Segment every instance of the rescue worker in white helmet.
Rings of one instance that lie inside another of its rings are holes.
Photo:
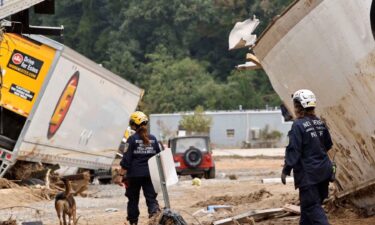
[[[157,199],[156,200],[157,195],[152,184],[148,166],[148,159],[160,152],[160,150],[157,139],[153,135],[149,134],[147,129],[148,119],[144,113],[140,111],[137,111],[131,114],[129,123],[132,130],[136,130],[134,134],[128,137],[126,143],[122,160],[120,163],[121,167],[120,171],[115,179],[115,183],[121,185],[125,184],[126,190],[125,195],[128,199],[127,210],[127,219],[131,225],[137,225],[140,212],[138,207],[141,187],[145,197],[148,210],[149,218],[156,214],[160,211],[159,205]]]
[[[290,176],[291,170],[293,170],[295,188],[299,190],[300,206],[301,210],[300,225],[329,225],[327,217],[322,207],[323,200],[328,197],[328,190],[329,182],[332,178],[333,174],[333,166],[327,154],[333,145],[329,131],[324,123],[315,114],[316,98],[312,91],[304,89],[295,92],[292,97],[296,118],[288,134],[289,139],[289,143],[286,148],[285,159],[285,163],[282,171],[281,180],[284,185],[286,182],[286,176]]]

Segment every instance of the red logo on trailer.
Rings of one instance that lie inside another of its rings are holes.
[[[49,123],[49,127],[48,131],[47,136],[48,139],[52,138],[57,131],[58,129],[61,125],[67,113],[74,98],[78,84],[79,78],[79,71],[76,71],[69,80],[64,89],[55,107],[54,113],[52,115]]]
[[[24,59],[23,55],[19,53],[15,53],[12,57],[12,62],[17,65],[18,65],[22,63]]]

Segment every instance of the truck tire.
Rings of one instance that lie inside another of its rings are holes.
[[[209,178],[207,179],[214,179],[216,176],[216,171],[215,166],[213,167],[209,170],[209,177],[208,175]]]
[[[202,154],[200,150],[196,148],[190,148],[185,152],[184,156],[184,160],[187,166],[191,168],[195,168],[199,166],[201,164],[202,160]]]
[[[216,175],[215,166],[211,168],[207,171],[206,171],[204,175],[205,179],[214,179]]]
[[[8,150],[13,150],[14,147],[16,143],[16,141],[5,136],[1,135],[0,136],[0,147],[4,148]]]

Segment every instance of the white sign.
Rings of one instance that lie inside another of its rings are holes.
[[[176,184],[178,181],[178,177],[176,172],[175,165],[172,154],[171,149],[166,149],[160,153],[161,165],[164,172],[165,179],[166,181],[166,185],[169,186]],[[158,194],[161,190],[161,181],[160,177],[157,162],[157,158],[156,160],[157,155],[156,155],[151,158],[150,158],[148,162],[151,179],[155,190]]]

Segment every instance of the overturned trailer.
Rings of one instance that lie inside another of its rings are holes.
[[[338,198],[349,197],[356,206],[365,209],[372,215],[375,211],[375,89],[375,43],[372,30],[371,7],[373,0],[301,0],[295,2],[278,18],[267,29],[258,40],[253,50],[270,79],[273,87],[290,110],[292,108],[291,93],[302,88],[310,89],[317,95],[318,103],[317,113],[325,120],[329,127],[334,140],[334,149],[330,150],[330,155],[338,165],[337,176]]]
[[[102,169],[110,170],[125,130],[128,125],[128,118],[135,109],[143,93],[143,90],[123,79],[64,45],[42,36],[36,35],[23,35],[5,33],[0,45],[0,177],[4,176],[15,163],[32,162],[47,164],[58,164],[63,167],[75,168],[68,173],[73,173],[80,169],[92,171]]]

